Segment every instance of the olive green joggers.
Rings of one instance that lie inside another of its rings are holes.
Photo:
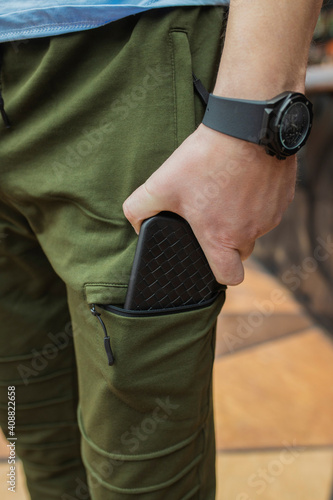
[[[127,18],[97,29],[61,36],[4,44],[1,83],[6,110],[12,125],[8,130],[0,123],[0,422],[7,437],[8,386],[16,388],[16,452],[23,463],[32,500],[110,500],[213,500],[215,496],[215,452],[211,389],[216,318],[223,303],[223,295],[205,308],[148,317],[126,316],[104,310],[100,305],[122,305],[125,296],[137,238],[122,212],[122,203],[133,190],[145,181],[195,128],[202,119],[204,107],[193,89],[192,71],[212,90],[220,58],[225,11],[219,7],[156,10]],[[110,367],[104,347],[104,332],[99,319],[91,314],[90,306],[96,304],[111,341],[116,363]]]

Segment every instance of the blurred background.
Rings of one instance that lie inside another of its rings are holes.
[[[309,141],[299,156],[299,169],[296,195],[281,224],[268,234],[258,240],[253,257],[247,264],[245,281],[243,285],[229,290],[227,303],[219,319],[217,353],[215,368],[215,395],[218,459],[218,500],[333,500],[333,195],[333,1],[325,2],[315,32],[310,52],[306,83],[306,93],[313,103],[315,116],[313,128]]]
[[[255,255],[294,292],[296,296],[313,316],[329,330],[333,331],[333,258],[321,259],[316,257],[315,249],[323,238],[328,243],[333,237],[333,0],[325,3],[315,31],[313,42],[311,46],[306,84],[307,93],[314,106],[314,125],[308,143],[299,156],[299,165],[298,184],[295,199],[279,227],[258,241]],[[305,268],[298,270],[292,267],[303,264]]]
[[[253,257],[246,263],[246,278],[242,285],[228,290],[227,301],[218,321],[216,355],[214,374],[214,399],[215,403],[218,489],[217,500],[333,500],[333,190],[333,1],[327,1],[323,7],[311,47],[306,85],[308,95],[314,105],[315,118],[312,134],[299,159],[299,176],[295,199],[280,226],[258,241]],[[8,451],[6,439],[0,435],[0,499],[11,499],[13,494],[7,491]],[[21,464],[17,463],[19,471],[15,496],[16,500],[28,500]]]

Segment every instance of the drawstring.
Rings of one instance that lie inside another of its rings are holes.
[[[6,127],[6,128],[10,128],[11,126],[8,116],[4,108],[4,101],[1,92],[1,88],[0,90],[0,112],[3,120]]]
[[[4,102],[1,91],[1,86],[0,89],[0,112],[4,123],[6,128],[10,128],[11,126],[8,116],[4,108]],[[2,64],[2,52],[0,49],[0,74],[1,76]]]

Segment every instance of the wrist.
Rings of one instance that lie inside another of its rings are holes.
[[[197,142],[204,154],[209,153],[217,156],[223,158],[228,156],[232,157],[236,154],[237,156],[247,158],[245,159],[259,162],[274,159],[273,157],[269,157],[265,152],[264,148],[256,144],[245,141],[217,131],[207,126],[203,123],[201,123],[196,130],[195,134],[197,135]]]
[[[276,67],[271,69],[269,67],[253,70],[253,67],[249,68],[242,67],[241,72],[238,64],[236,73],[234,67],[229,71],[222,64],[214,87],[213,94],[218,96],[238,99],[257,100],[259,101],[268,100],[286,91],[305,93],[305,71],[297,75],[293,74],[284,75],[280,72],[276,71]]]
[[[297,153],[306,142],[311,130],[312,120],[312,104],[302,93],[285,92],[271,99],[264,101],[227,98],[210,94],[203,120],[204,125],[224,134],[262,146],[269,155],[275,156],[279,159],[284,159]]]

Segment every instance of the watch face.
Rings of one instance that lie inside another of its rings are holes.
[[[311,119],[310,118],[310,114],[308,108],[304,102],[296,102],[287,109],[282,118],[280,128],[280,138],[283,148],[288,150],[292,150],[299,147],[307,136],[309,129]]]

